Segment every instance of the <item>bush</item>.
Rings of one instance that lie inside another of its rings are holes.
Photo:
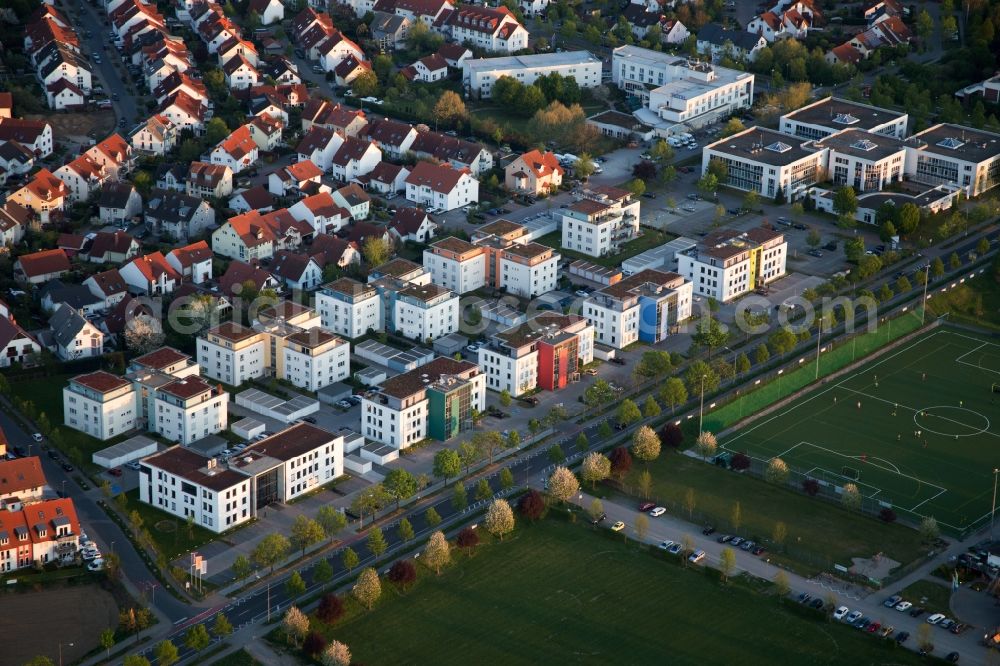
[[[736,471],[743,471],[749,468],[751,464],[750,458],[744,453],[741,452],[734,455],[730,463],[730,468]]]
[[[660,433],[660,437],[663,444],[671,448],[678,449],[683,442],[684,436],[680,427],[671,421],[663,427]]]
[[[879,518],[883,521],[887,523],[891,523],[896,521],[897,515],[894,510],[888,507],[882,508],[879,514]]]
[[[814,479],[806,479],[802,481],[802,488],[805,493],[811,497],[815,497],[819,491],[819,483]]]
[[[325,638],[320,634],[318,632],[312,631],[305,638],[302,649],[304,653],[314,658],[325,650],[327,644]]]

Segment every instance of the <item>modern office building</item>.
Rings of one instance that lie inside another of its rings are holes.
[[[846,129],[852,129],[902,139],[907,135],[908,114],[834,97],[827,97],[782,115],[779,120],[779,132],[808,140],[818,140]]]
[[[298,423],[251,445],[226,462],[203,456],[191,449],[177,446],[141,460],[139,476],[139,499],[143,502],[217,533],[223,532],[255,518],[261,510],[274,503],[286,503],[327,483],[343,474],[344,432],[335,434],[306,423]]]
[[[463,82],[467,91],[474,97],[485,99],[491,97],[493,86],[499,78],[505,76],[513,78],[523,85],[531,85],[539,78],[550,74],[557,73],[564,77],[575,79],[580,88],[591,88],[600,85],[602,81],[602,61],[586,51],[565,51],[532,55],[508,56],[491,58],[469,59],[463,63]]]
[[[846,129],[817,141],[815,146],[826,153],[826,175],[836,186],[851,186],[857,193],[879,191],[888,186],[902,181],[906,154],[903,141],[893,136],[882,134],[875,134],[859,129]]]
[[[906,144],[906,174],[915,181],[929,185],[954,184],[964,189],[966,196],[978,196],[1000,184],[1000,134],[952,124],[942,123],[931,127],[910,137]]]
[[[813,185],[822,180],[826,171],[826,151],[813,143],[793,136],[758,127],[752,127],[734,135],[720,139],[704,148],[702,155],[702,172],[706,173],[711,160],[719,160],[727,166],[726,177],[721,184],[745,191],[756,191],[764,197],[773,198],[780,189],[787,201],[799,198]]]

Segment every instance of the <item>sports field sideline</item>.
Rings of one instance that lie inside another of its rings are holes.
[[[781,410],[732,433],[721,442],[722,448],[766,461],[780,456],[792,469],[836,488],[853,481],[864,495],[915,517],[932,516],[943,526],[957,531],[989,519],[994,485],[993,469],[1000,466],[1000,391],[1000,362],[1000,345],[985,338],[947,328],[938,328],[862,367],[834,383],[811,392]]]

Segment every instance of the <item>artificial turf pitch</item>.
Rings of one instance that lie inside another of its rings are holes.
[[[719,442],[724,449],[767,461],[777,456],[797,471],[836,488],[853,482],[863,494],[915,519],[931,515],[943,526],[957,532],[989,520],[994,486],[994,469],[1000,466],[1000,393],[993,393],[993,385],[1000,385],[1000,345],[967,332],[939,327],[868,363],[849,374],[822,385],[791,404],[731,432]]]

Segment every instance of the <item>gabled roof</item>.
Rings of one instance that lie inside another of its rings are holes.
[[[196,263],[212,260],[213,255],[212,251],[205,240],[201,240],[183,247],[172,250],[168,256],[174,256],[182,267],[189,267]]]
[[[103,208],[122,209],[126,207],[132,195],[136,191],[131,183],[118,181],[108,181],[103,183],[100,196],[98,202],[99,207]]]
[[[377,146],[371,141],[348,136],[332,158],[332,163],[342,166],[346,166],[353,161],[360,160],[374,145],[376,150],[378,150]]]
[[[208,208],[208,203],[197,197],[188,195],[184,192],[154,188],[147,200],[144,212],[147,218],[153,218],[162,222],[175,223],[186,223],[191,221],[203,207]]]
[[[368,175],[371,181],[392,184],[405,167],[382,160]]]
[[[319,125],[313,125],[301,140],[296,149],[297,153],[303,155],[309,155],[316,150],[324,150],[334,139],[336,131]]]
[[[383,145],[400,146],[405,138],[411,133],[416,131],[412,125],[399,121],[386,118],[369,123],[365,129],[368,136]]]
[[[106,297],[112,296],[123,293],[127,291],[127,284],[121,276],[117,267],[109,270],[94,274],[88,279],[93,280],[95,284]]]
[[[42,167],[35,175],[33,179],[24,186],[37,198],[43,201],[53,201],[67,195],[68,189],[64,182],[47,169]]]
[[[406,183],[419,187],[428,187],[433,191],[443,193],[449,193],[455,188],[463,176],[470,173],[468,169],[456,169],[448,165],[442,164],[438,165],[430,162],[422,161],[416,164],[406,179]]]
[[[262,186],[258,185],[242,191],[234,195],[233,198],[241,197],[252,210],[259,210],[273,206],[275,202],[273,197],[267,189]]]
[[[126,265],[135,265],[143,277],[150,283],[159,282],[161,276],[165,276],[167,280],[172,280],[178,282],[182,282],[182,277],[166,260],[164,256],[161,252],[157,251],[134,259]]]
[[[103,300],[93,295],[87,287],[79,284],[64,284],[58,279],[47,281],[40,291],[42,298],[48,298],[54,306],[63,303],[74,309],[82,309],[99,303]]]
[[[328,263],[338,264],[341,260],[344,254],[352,247],[349,242],[338,237],[325,234],[318,234],[309,248],[309,250],[314,259],[323,267]]]
[[[88,253],[92,257],[104,257],[107,253],[120,254],[127,254],[136,241],[133,237],[122,231],[114,232],[97,232]]]
[[[555,173],[563,174],[563,170],[554,154],[550,151],[543,153],[536,149],[523,154],[521,158],[526,168],[530,169],[536,177],[545,177]]]
[[[59,249],[81,251],[87,243],[88,239],[83,234],[61,233],[57,239],[57,246]]]
[[[464,5],[458,8],[448,17],[447,23],[451,26],[497,36],[501,27],[508,24],[520,25],[511,11],[506,7],[501,6],[496,8]]]
[[[335,67],[334,72],[337,77],[344,78],[349,77],[356,69],[371,70],[371,64],[365,60],[359,60],[355,55],[351,54],[345,58]]]
[[[168,96],[161,108],[161,112],[165,112],[172,107],[176,108],[185,114],[199,121],[204,120],[205,112],[205,108],[199,100],[191,96],[183,90],[178,90]]]
[[[53,249],[20,256],[17,260],[21,267],[22,273],[28,277],[35,277],[48,274],[64,272],[70,270],[70,262],[65,252],[61,249]]]
[[[234,131],[215,148],[220,149],[229,155],[234,159],[240,160],[258,150],[257,144],[254,142],[247,125],[243,125]]]
[[[52,331],[54,341],[61,347],[70,347],[79,334],[91,324],[75,309],[64,303],[58,307],[49,320],[49,326]]]
[[[226,165],[218,165],[205,162],[195,161],[190,164],[187,178],[187,182],[195,187],[202,188],[214,189],[228,176],[231,180],[232,174],[232,169]]]
[[[442,69],[447,69],[448,63],[442,55],[436,53],[420,59],[417,62],[423,65],[428,70],[432,72],[438,71]]]
[[[51,132],[51,126],[45,121],[28,120],[16,118],[4,118],[0,120],[0,142],[15,141],[25,145],[32,145],[44,134],[47,127]]]
[[[218,279],[221,292],[226,295],[240,293],[235,287],[249,281],[253,282],[257,290],[261,289],[274,279],[270,273],[258,267],[250,265],[241,261],[235,260],[229,264],[224,275]]]
[[[297,281],[301,280],[310,263],[315,263],[309,255],[295,253],[285,250],[281,250],[275,253],[271,266],[271,273],[288,281]]]
[[[744,30],[727,30],[718,24],[712,23],[708,23],[702,27],[697,34],[697,40],[707,42],[720,47],[724,45],[728,42],[732,43],[735,48],[749,51],[758,46],[761,36],[755,33],[751,33]]]
[[[302,118],[315,124],[324,125],[336,129],[345,129],[358,119],[365,120],[365,113],[361,110],[347,107],[318,98],[313,98],[306,103],[302,112]]]
[[[323,172],[312,160],[305,159],[283,168],[292,181],[298,183],[309,180],[313,180],[321,177]]]
[[[37,456],[31,456],[10,460],[0,461],[0,495],[7,495],[16,496],[20,493],[46,486],[46,478],[40,460]]]
[[[426,212],[418,208],[412,207],[400,207],[389,222],[388,227],[395,230],[401,238],[418,232],[421,227],[429,217]]]
[[[322,217],[332,217],[341,214],[349,215],[341,207],[337,205],[332,196],[329,192],[321,192],[306,197],[300,200],[300,203],[314,215]]]
[[[850,64],[856,64],[865,58],[863,54],[849,43],[845,43],[831,49],[831,53],[836,57],[839,62]]]

